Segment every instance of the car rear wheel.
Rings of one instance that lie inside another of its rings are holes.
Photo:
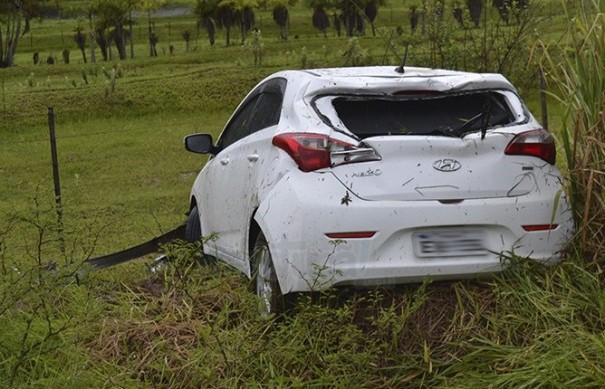
[[[199,217],[199,212],[197,206],[194,206],[190,212],[187,219],[185,229],[185,240],[191,242],[195,242],[201,239],[202,234],[201,233],[201,227]]]
[[[268,244],[262,232],[260,232],[256,240],[252,257],[252,285],[256,294],[261,298],[260,309],[261,314],[267,316],[272,313],[283,313],[285,308],[284,297],[281,292],[277,278]]]

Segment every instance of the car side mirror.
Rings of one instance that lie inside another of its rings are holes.
[[[214,146],[212,136],[209,134],[192,134],[194,135],[189,135],[184,138],[185,149],[191,152],[201,154],[216,154],[217,150]]]

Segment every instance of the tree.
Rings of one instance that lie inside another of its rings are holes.
[[[79,26],[76,30],[76,34],[74,36],[74,40],[81,51],[82,53],[84,63],[87,63],[86,50],[86,35],[82,32],[83,28]]]
[[[364,10],[364,13],[366,17],[370,22],[371,23],[372,31],[373,36],[377,35],[376,34],[374,23],[375,20],[377,16],[378,10],[378,1],[376,0],[371,0],[366,3]]]
[[[216,13],[216,26],[220,29],[225,28],[226,32],[226,45],[229,46],[230,42],[231,29],[236,23],[236,11],[232,8],[231,4],[221,2],[218,6]]]
[[[150,56],[157,56],[157,51],[155,46],[158,42],[158,38],[155,29],[155,25],[152,21],[151,17],[151,13],[156,10],[164,6],[167,2],[167,0],[140,0],[139,7],[147,13],[148,21],[148,38],[150,45]]]
[[[198,22],[198,28],[202,27],[206,28],[212,45],[214,42],[214,33],[216,27],[226,30],[226,44],[228,47],[231,43],[231,29],[235,26],[239,26],[241,33],[241,41],[244,45],[247,32],[254,26],[255,20],[253,9],[258,7],[259,4],[257,0],[198,0],[194,12],[197,16]]]
[[[287,6],[282,4],[276,5],[273,9],[273,19],[280,28],[280,38],[287,41],[288,36],[288,32],[289,12]]]
[[[97,33],[101,33],[102,37],[97,36],[97,41],[101,47],[105,44],[107,49],[112,40],[115,45],[119,56],[122,60],[127,58],[126,49],[126,40],[127,34],[125,28],[130,22],[129,13],[135,5],[135,0],[95,0],[93,11],[96,16]],[[133,37],[129,36],[130,40]],[[104,53],[104,58],[107,58]]]
[[[197,23],[198,31],[200,27],[205,28],[208,34],[209,40],[212,47],[214,45],[215,39],[216,24],[215,20],[217,17],[219,0],[198,0],[194,9],[194,13],[197,17]]]
[[[92,64],[96,63],[95,44],[96,40],[95,33],[95,29],[94,25],[93,20],[95,16],[95,8],[93,3],[89,3],[79,11],[83,13],[88,21],[89,27],[89,42],[91,55],[90,57]]]
[[[240,27],[241,37],[241,43],[244,44],[245,42],[247,32],[255,25],[255,15],[253,11],[254,8],[258,8],[259,4],[257,0],[222,0],[219,4],[219,9],[223,14],[228,15],[227,19],[234,25],[238,25]]]
[[[386,0],[365,0],[364,10],[364,14],[367,19],[371,22],[373,36],[377,35],[376,34],[374,23],[378,13],[379,7],[386,5]]]
[[[109,60],[108,51],[108,44],[105,31],[104,29],[97,27],[95,34],[95,40],[96,42],[99,46],[104,61],[108,61]]]
[[[184,30],[182,34],[183,40],[185,41],[186,47],[186,52],[189,52],[190,43],[191,35],[189,31],[188,30]]]
[[[156,47],[158,42],[159,42],[159,39],[155,33],[156,32],[151,32],[148,37],[150,45],[150,56],[152,57],[156,57],[158,56]]]
[[[297,0],[269,0],[268,5],[272,10],[272,15],[275,22],[280,28],[280,38],[286,41],[288,37],[289,21],[289,13],[288,6],[294,6],[297,2]]]
[[[40,4],[37,0],[0,0],[0,68],[13,66],[14,62],[14,55],[18,46],[19,40],[22,36],[28,33],[30,29],[30,21],[35,18],[42,16]]]
[[[327,14],[324,8],[319,6],[314,8],[313,12],[312,19],[313,26],[319,30],[323,33],[324,37],[328,37],[326,32],[329,25],[329,19]]]
[[[326,38],[327,34],[326,32],[330,24],[329,18],[326,10],[331,8],[330,0],[306,0],[305,5],[313,9],[312,19],[312,23],[314,27],[321,31]]]
[[[412,6],[410,9],[410,22],[412,36],[416,31],[418,26],[419,18],[419,14],[416,6]]]
[[[470,13],[471,20],[473,21],[475,28],[478,28],[480,24],[481,14],[483,10],[483,4],[482,0],[467,0],[467,6]]]
[[[336,7],[340,10],[345,25],[346,37],[352,37],[356,28],[358,24],[358,20],[359,8],[357,4],[350,0],[342,0],[337,3]]]

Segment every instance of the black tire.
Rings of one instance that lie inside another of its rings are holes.
[[[195,242],[202,238],[200,219],[199,221],[199,214],[197,206],[194,206],[190,212],[187,219],[185,229],[185,240],[191,242]]]
[[[284,312],[286,308],[286,301],[284,296],[282,295],[275,271],[269,247],[263,233],[259,232],[258,236],[255,243],[251,259],[252,271],[252,288],[256,295],[260,297],[260,314],[267,317],[271,314],[279,314]]]

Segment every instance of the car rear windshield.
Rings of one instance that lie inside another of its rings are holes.
[[[354,96],[350,95],[336,96],[332,99],[332,104],[338,118],[347,129],[361,138],[384,135],[430,135],[460,137],[472,132],[483,131],[496,126],[501,126],[513,123],[518,119],[518,115],[514,114],[502,93],[491,91],[482,91],[473,93],[453,94],[422,94],[391,96]]]

